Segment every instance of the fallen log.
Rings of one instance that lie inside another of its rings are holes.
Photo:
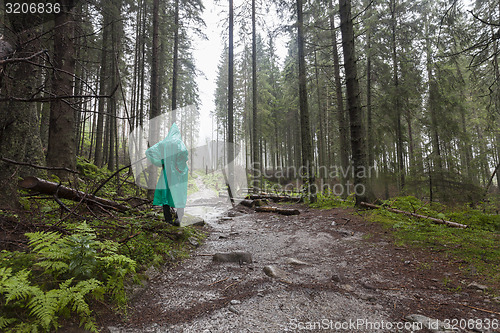
[[[114,201],[88,194],[56,183],[30,176],[25,178],[19,182],[19,186],[22,188],[46,194],[53,195],[57,193],[57,197],[79,202],[82,201],[96,204],[122,212],[126,211],[130,208],[126,206],[118,203]]]
[[[284,215],[299,215],[300,213],[300,211],[296,209],[289,209],[274,207],[262,206],[264,207],[256,207],[256,212],[263,212],[276,213]]]
[[[255,202],[256,201],[252,200],[245,199],[240,201],[240,204],[247,207],[252,208],[255,206]]]
[[[387,207],[380,206],[364,202],[361,202],[360,205],[366,207],[376,209],[380,209],[382,208],[392,212],[398,213],[402,214],[419,218],[426,219],[438,224],[443,224],[447,225],[451,227],[462,228],[466,228],[469,226],[462,224],[458,223],[441,219],[431,217],[405,211]]]
[[[246,199],[255,200],[271,200],[275,202],[288,201],[294,201],[301,202],[303,198],[299,197],[285,196],[281,195],[263,194],[251,194],[246,197]]]

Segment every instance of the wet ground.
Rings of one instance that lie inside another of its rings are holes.
[[[411,326],[413,315],[424,315],[427,321],[437,319],[454,324],[455,332],[500,332],[500,305],[493,294],[499,292],[492,286],[483,286],[480,277],[466,274],[458,269],[459,263],[449,260],[441,253],[397,247],[381,226],[366,221],[353,210],[334,209],[319,211],[296,205],[301,215],[287,216],[265,213],[258,213],[242,208],[231,211],[235,216],[212,220],[204,228],[208,235],[206,242],[194,251],[191,257],[178,265],[154,273],[148,284],[134,295],[127,318],[108,317],[99,319],[104,332],[283,332],[290,331],[377,332],[443,331],[444,327],[434,330],[434,326],[420,330],[418,326]],[[212,261],[213,253],[248,251],[254,260],[249,264],[244,262],[218,263]],[[464,320],[472,320],[476,321],[465,330]]]

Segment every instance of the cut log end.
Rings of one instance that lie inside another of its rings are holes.
[[[25,177],[23,180],[19,181],[19,186],[25,189],[32,189],[37,186],[37,185],[39,182],[38,178],[31,176],[27,176],[29,177]]]

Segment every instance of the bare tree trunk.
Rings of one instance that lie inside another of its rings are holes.
[[[26,103],[12,100],[0,103],[0,156],[17,161],[41,165],[45,163],[42,147],[35,103]],[[19,62],[6,67],[7,74],[2,79],[0,85],[0,98],[11,97],[28,98],[34,95],[36,89],[32,83],[36,81],[39,73],[34,65],[27,62]],[[28,167],[20,167],[0,160],[0,208],[19,208],[19,195],[17,187],[18,177],[39,172]],[[39,51],[40,47],[31,37],[36,34],[35,29],[21,30],[14,30],[13,36],[7,33],[6,39],[16,50],[16,55],[21,58],[30,56]],[[6,95],[8,86],[9,95]]]
[[[110,21],[110,16],[104,8],[103,13],[103,28],[101,61],[99,84],[99,91],[101,95],[107,95],[108,93],[107,77],[108,71],[108,52],[107,48],[109,43],[110,29],[109,25]],[[104,125],[105,111],[107,100],[101,97],[98,102],[98,111],[96,132],[95,155],[94,157],[96,165],[100,167],[103,165],[103,145]]]
[[[159,102],[160,98],[159,83],[159,12],[159,0],[153,0],[153,27],[152,50],[152,57],[150,91],[150,120],[160,115],[160,107]],[[152,199],[154,195],[154,190],[152,189],[156,180],[151,174],[149,178],[150,181],[148,193],[148,198]],[[156,137],[157,131],[150,129],[149,138],[149,145],[151,146],[155,144],[159,138]]]
[[[319,164],[322,168],[319,169],[318,176],[323,179],[326,178],[328,173],[320,173],[326,165],[325,160],[325,150],[324,148],[325,144],[325,140],[323,128],[324,126],[322,97],[321,92],[319,78],[319,71],[317,59],[317,51],[318,50],[314,49],[314,60],[315,74],[316,88],[318,108],[319,128],[318,147],[318,160]]]
[[[393,68],[393,82],[395,90],[394,99],[394,110],[396,117],[396,142],[398,166],[399,186],[402,191],[405,185],[405,174],[403,154],[403,139],[401,119],[401,106],[399,88],[399,80],[397,52],[396,35],[397,21],[396,14],[397,0],[390,0],[391,22],[391,45]]]
[[[367,179],[369,175],[366,169],[365,135],[362,122],[362,115],[359,86],[357,74],[357,67],[354,40],[353,20],[351,14],[351,4],[350,0],[339,0],[341,23],[342,43],[344,54],[344,64],[346,76],[347,100],[348,98],[352,154],[352,159],[354,171],[354,188],[356,201],[356,205],[360,205],[364,201],[368,201],[372,199],[373,195],[370,188]]]
[[[334,12],[332,0],[329,0],[329,13],[330,29],[332,37],[332,50],[334,66],[335,89],[336,93],[337,117],[339,133],[339,137],[340,159],[342,171],[347,177],[340,175],[341,183],[343,186],[342,197],[347,197],[348,189],[346,183],[349,178],[348,167],[349,169],[349,149],[348,126],[348,120],[346,119],[344,105],[342,89],[342,82],[340,74],[340,64],[338,52],[336,32],[334,21]]]
[[[368,29],[367,34],[367,43],[366,47],[367,65],[366,72],[367,74],[366,79],[367,113],[367,154],[368,162],[367,166],[370,167],[374,165],[374,147],[372,112],[372,67],[371,34],[371,29]]]
[[[233,124],[234,108],[233,104],[234,92],[234,50],[233,39],[234,17],[234,9],[233,0],[229,0],[229,42],[228,73],[228,111],[227,148],[228,177],[229,184],[232,184],[234,175],[233,165],[234,155],[234,147]]]
[[[261,168],[259,155],[258,142],[258,130],[257,107],[257,61],[256,34],[256,24],[255,1],[257,0],[252,0],[252,148],[253,146],[252,155],[252,164],[253,182],[252,186],[254,190],[254,194],[258,192],[260,187],[258,176],[260,172],[259,171]]]
[[[299,75],[299,97],[300,119],[301,144],[302,152],[302,166],[305,172],[303,180],[307,183],[306,189],[306,194],[311,202],[315,202],[317,190],[315,184],[315,177],[313,163],[312,140],[309,119],[308,100],[307,87],[306,68],[304,47],[303,16],[303,5],[302,0],[297,0],[297,35],[298,53]]]
[[[179,0],[175,0],[174,11],[174,39],[173,62],[173,67],[172,90],[172,115],[171,122],[172,124],[176,122],[177,96],[177,91],[178,69],[178,57],[179,35]]]
[[[65,95],[70,96],[74,94],[73,89],[73,77],[75,70],[75,52],[73,44],[74,32],[74,22],[72,10],[74,5],[72,0],[62,1],[63,9],[55,18],[54,41],[54,54],[53,61],[55,68],[53,72],[52,83],[52,91],[55,96]],[[76,165],[75,111],[72,108],[70,100],[64,99],[57,99],[51,102],[47,160],[47,165],[52,166],[65,167],[69,169],[75,169]],[[70,175],[63,171],[55,171],[54,173],[62,179],[65,179]]]

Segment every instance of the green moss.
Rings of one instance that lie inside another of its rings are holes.
[[[345,200],[339,197],[329,193],[319,193],[317,196],[317,202],[310,204],[311,207],[321,209],[344,208],[353,207],[355,202],[354,196],[350,196]]]

